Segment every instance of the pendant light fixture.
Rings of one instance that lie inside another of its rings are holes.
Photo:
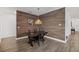
[[[35,22],[36,25],[41,25],[42,23],[42,22],[39,18],[39,8],[37,9],[38,11],[38,18]]]

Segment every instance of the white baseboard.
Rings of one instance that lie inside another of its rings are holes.
[[[47,36],[45,36],[46,38],[54,40],[62,43],[66,43],[66,41],[59,39]],[[16,38],[16,40],[27,38],[29,37],[27,36],[23,36],[25,37]]]
[[[66,41],[59,39],[47,36],[45,36],[46,38],[54,40],[62,43],[66,43],[67,41],[68,40],[64,40]],[[25,37],[16,38],[16,40],[27,38],[29,37],[27,36],[23,36]],[[1,43],[1,38],[0,41]],[[13,35],[13,37],[14,37],[14,36]]]
[[[54,40],[62,43],[66,43],[67,41],[68,40],[64,40],[66,41],[59,39],[47,36],[45,36],[46,38]],[[29,37],[27,36],[23,36],[25,37],[16,38],[16,40],[27,38]],[[0,41],[1,43],[1,38]],[[14,35],[13,37],[15,37]]]
[[[54,40],[62,43],[66,43],[66,41],[59,39],[47,36],[45,36],[46,38]]]
[[[29,37],[27,36],[22,37],[16,38],[16,40],[27,38]]]

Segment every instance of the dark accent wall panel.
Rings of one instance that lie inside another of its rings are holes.
[[[46,14],[41,15],[40,18],[43,22],[42,26],[44,30],[48,32],[48,36],[59,39],[64,40],[65,40],[65,8],[63,8],[53,11],[50,12]]]
[[[16,24],[17,29],[16,27],[17,33],[16,33],[18,38],[19,37],[27,36],[27,33],[30,26],[28,23],[28,18],[33,19],[33,20],[37,18],[37,16],[30,14],[20,11],[17,11],[16,18],[17,26]],[[32,28],[32,27],[31,26],[31,28]]]

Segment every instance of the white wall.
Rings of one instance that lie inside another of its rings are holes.
[[[10,9],[11,8],[0,8],[0,38],[3,38],[12,36],[16,36],[16,15],[15,11]]]
[[[79,7],[68,7],[68,10],[72,19],[73,18],[79,19]]]
[[[72,27],[75,28],[76,31],[79,31],[79,19],[75,18],[72,18]]]
[[[70,14],[72,22],[72,26],[77,30],[75,31],[79,31],[79,7],[68,7],[70,8],[66,8],[68,9],[68,13]]]
[[[67,40],[66,36],[68,36],[69,39],[69,35],[71,34],[71,17],[69,13],[69,9],[67,7],[65,10],[65,40]]]

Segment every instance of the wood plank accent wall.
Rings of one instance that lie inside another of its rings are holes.
[[[53,11],[50,12],[39,16],[42,21],[43,21],[42,28],[46,31],[48,32],[48,36],[59,39],[64,40],[65,40],[65,8],[61,8],[63,9],[60,9]],[[17,34],[16,32],[17,36],[18,37],[22,37],[27,35],[27,32],[30,26],[28,23],[27,19],[30,18],[36,20],[37,18],[37,16],[30,14],[20,11],[17,11],[17,16],[16,14],[17,18]],[[59,24],[62,24],[60,27]],[[31,26],[31,28],[32,28],[32,27]]]
[[[37,16],[30,14],[20,11],[17,11],[16,17],[17,16],[16,18],[17,20],[16,19],[17,25],[16,24],[17,28],[16,27],[17,31],[16,35],[17,33],[17,37],[22,37],[27,35],[28,29],[30,26],[28,23],[28,19],[27,21],[28,18],[33,19],[33,20],[37,18]],[[32,27],[31,26],[31,28],[32,28]]]
[[[48,13],[40,16],[40,18],[43,22],[42,26],[44,29],[44,30],[48,32],[48,36],[59,39],[64,40],[65,40],[65,8],[61,8],[63,9],[56,10]],[[59,24],[62,24],[60,27]]]

